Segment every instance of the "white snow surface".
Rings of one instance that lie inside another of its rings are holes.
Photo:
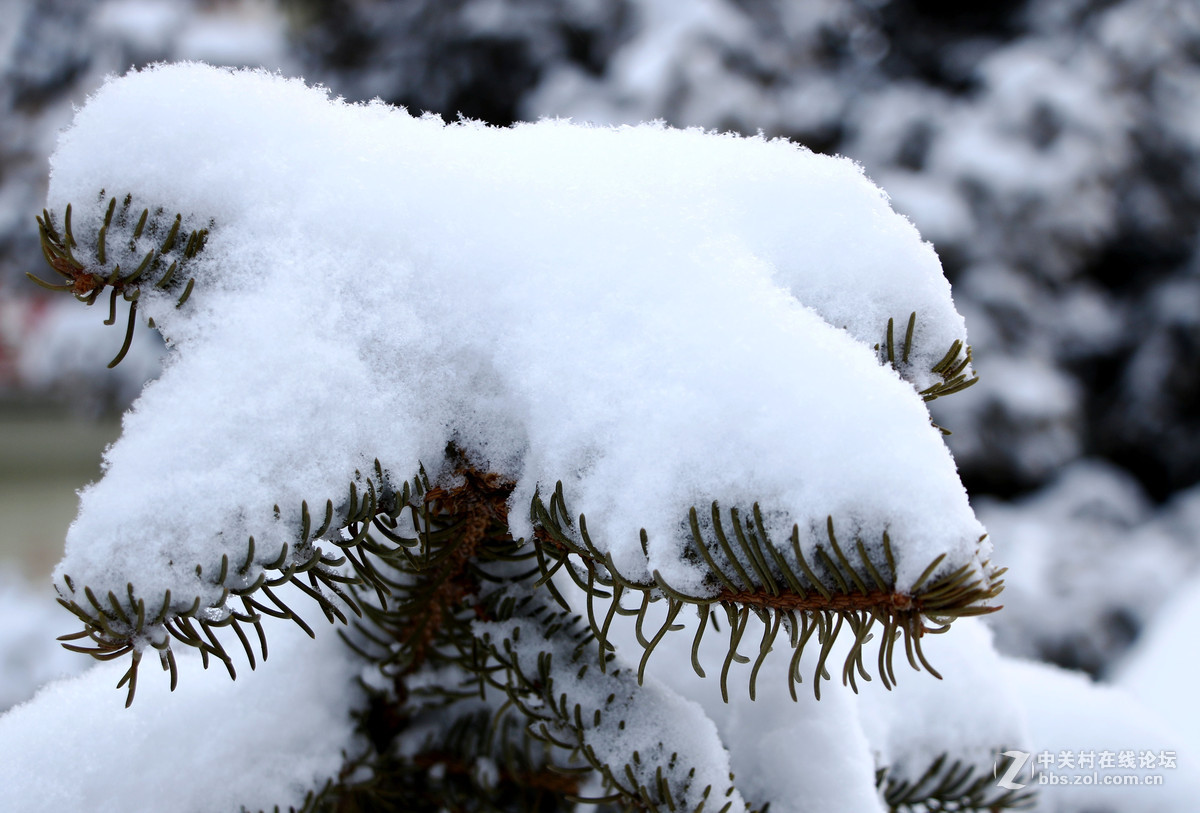
[[[1185,813],[1195,810],[1200,781],[1194,748],[1164,721],[1122,688],[1092,683],[1086,675],[1035,662],[1003,658],[1001,679],[1022,702],[1030,733],[1031,761],[1022,772],[1019,780],[1038,790],[1035,809],[1039,813],[1081,813],[1100,810],[1135,811],[1142,813]],[[1037,757],[1048,753],[1055,760],[1052,767],[1037,764]],[[1118,761],[1132,753],[1136,759],[1135,767],[1122,766]],[[1141,757],[1149,751],[1155,757],[1153,767],[1143,766]],[[1093,764],[1080,766],[1080,754],[1092,754]],[[1062,754],[1075,758],[1069,767],[1059,762]],[[1098,764],[1104,753],[1114,763],[1105,767]],[[1163,755],[1174,756],[1173,762],[1161,760]]]
[[[85,491],[56,576],[122,595],[129,580],[140,595],[218,601],[220,590],[201,584],[194,570],[215,571],[223,553],[240,563],[252,533],[260,566],[296,536],[300,503],[340,502],[357,470],[369,472],[376,457],[400,481],[424,463],[435,474],[450,440],[476,464],[516,479],[512,531],[527,536],[530,497],[562,480],[571,511],[586,514],[592,538],[631,579],[657,569],[677,587],[699,589],[700,572],[681,559],[681,524],[690,506],[761,504],[780,543],[797,523],[810,549],[832,514],[841,533],[875,543],[889,530],[903,590],[940,553],[950,569],[987,553],[953,463],[915,389],[933,382],[929,369],[965,331],[934,252],[852,161],[816,155],[792,143],[649,125],[601,129],[552,120],[505,129],[416,117],[382,104],[351,105],[281,76],[180,63],[112,79],[79,111],[53,157],[49,208],[60,213],[71,202],[82,257],[98,227],[100,190],[184,215],[189,229],[213,224],[188,303],[146,285],[139,312],[154,319],[174,352],[124,420],[124,435],[107,453],[104,477]],[[911,311],[919,320],[906,380],[880,362],[874,348],[894,317],[899,338]],[[650,537],[648,561],[638,542],[643,527]]]
[[[977,775],[990,773],[1000,749],[1028,748],[1029,739],[1022,703],[1005,678],[1003,660],[993,649],[991,632],[980,619],[957,619],[947,633],[924,636],[922,649],[943,680],[932,679],[928,674],[913,674],[901,655],[896,654],[896,685],[888,691],[877,680],[863,686],[859,695],[859,718],[876,754],[875,765],[886,766],[891,777],[916,782],[931,764],[943,755],[974,769]]]
[[[998,560],[1009,566],[1002,601],[1004,610],[988,617],[1001,652],[1033,658],[1046,651],[1066,652],[1079,663],[1097,665],[1114,658],[1129,644],[1129,624],[1148,626],[1157,610],[1198,565],[1194,541],[1200,524],[1200,488],[1184,492],[1157,510],[1139,486],[1126,472],[1101,460],[1084,459],[1063,468],[1052,484],[1013,504],[980,497],[974,503],[991,534]]]
[[[1178,735],[1181,748],[1186,748],[1189,763],[1200,762],[1200,705],[1192,700],[1195,690],[1194,672],[1196,663],[1194,651],[1186,644],[1200,620],[1200,579],[1192,578],[1154,618],[1152,624],[1117,669],[1115,681],[1163,719],[1168,721]]]
[[[53,679],[76,674],[89,666],[89,660],[62,648],[55,639],[56,635],[73,633],[75,624],[72,618],[63,613],[49,590],[35,590],[19,572],[0,564],[0,614],[6,619],[0,630],[0,713],[18,703],[29,699],[39,687]]]
[[[31,700],[0,716],[0,785],[4,788],[6,808],[31,813],[159,813],[166,810],[188,813],[269,809],[300,804],[308,790],[317,788],[343,766],[343,751],[354,747],[351,710],[359,695],[352,678],[361,666],[345,656],[345,647],[333,630],[321,629],[315,642],[292,624],[272,632],[269,656],[253,673],[243,667],[233,682],[218,663],[204,673],[198,653],[192,650],[176,655],[181,674],[176,692],[170,695],[168,682],[152,658],[143,661],[135,703],[124,709],[125,692],[113,689],[128,665],[127,659],[98,665],[80,676],[47,685]]]

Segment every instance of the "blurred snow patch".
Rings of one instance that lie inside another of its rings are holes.
[[[996,562],[1008,567],[1002,612],[990,617],[1001,652],[1039,658],[1096,673],[1126,649],[1166,598],[1195,567],[1200,554],[1194,520],[1195,494],[1156,511],[1135,481],[1121,470],[1104,462],[1084,460],[1069,465],[1048,488],[1010,504],[979,498],[975,505],[993,540]]]
[[[120,349],[128,322],[128,304],[119,298],[116,318],[112,327],[103,324],[107,301],[92,308],[83,307],[72,298],[60,297],[46,305],[19,343],[18,374],[22,382],[30,389],[75,399],[71,407],[87,413],[98,413],[123,408],[133,401],[145,383],[157,374],[163,362],[165,349],[158,333],[142,324],[136,325],[130,349],[120,364],[110,370],[107,366]]]
[[[55,639],[59,635],[74,632],[76,624],[54,600],[54,594],[48,583],[39,590],[34,588],[19,573],[0,565],[0,615],[5,621],[0,627],[0,712],[30,698],[39,687],[51,680],[79,673],[91,665],[91,660],[63,649]]]
[[[1160,716],[1171,721],[1173,728],[1182,736],[1181,747],[1186,742],[1189,766],[1194,766],[1200,758],[1200,705],[1195,700],[1198,660],[1191,644],[1200,625],[1200,580],[1193,579],[1156,613],[1148,629],[1115,671],[1115,683],[1127,690]]]

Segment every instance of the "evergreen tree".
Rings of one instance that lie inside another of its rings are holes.
[[[948,681],[943,715],[981,687],[996,656],[967,617],[993,612],[1002,585],[938,432],[921,404],[972,385],[971,356],[935,257],[854,166],[776,142],[661,129],[591,130],[553,122],[502,131],[329,102],[322,93],[272,77],[181,65],[113,81],[82,111],[56,154],[50,206],[38,220],[52,288],[107,307],[109,324],[129,302],[117,365],[143,312],[173,347],[173,360],[126,418],[124,438],[108,452],[105,478],[87,490],[56,578],[61,603],[82,625],[63,645],[122,665],[119,686],[136,712],[148,662],[162,664],[172,690],[188,680],[185,658],[237,673],[267,661],[268,643],[288,621],[314,636],[313,611],[340,626],[340,646],[309,649],[355,678],[322,688],[321,702],[354,717],[335,772],[304,765],[271,780],[251,755],[241,770],[284,805],[306,810],[548,810],[588,804],[639,810],[839,809],[996,810],[1028,805],[1030,793],[997,783],[991,772],[1014,729],[957,718],[972,734],[945,736],[936,693],[894,702],[872,690],[860,710],[848,692],[940,677],[928,636],[965,625],[963,645],[941,650],[968,677]],[[770,716],[798,754],[773,766],[761,749]],[[276,682],[282,715],[309,715],[287,680]],[[288,643],[282,657],[304,663],[305,649]]]

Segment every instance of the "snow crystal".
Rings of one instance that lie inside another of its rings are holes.
[[[936,381],[930,369],[965,332],[934,252],[852,161],[816,155],[791,143],[646,126],[596,129],[554,120],[504,129],[411,116],[381,104],[348,105],[294,79],[187,64],[158,67],[110,81],[80,110],[52,160],[51,210],[73,203],[83,256],[98,227],[100,190],[183,215],[189,229],[213,224],[208,246],[193,268],[196,290],[182,309],[165,292],[143,291],[139,312],[153,318],[175,352],[125,419],[123,437],[107,452],[105,477],[85,491],[57,576],[123,595],[130,579],[140,595],[219,597],[194,574],[245,558],[246,538],[254,534],[259,566],[294,538],[301,502],[339,501],[351,479],[379,459],[398,481],[425,464],[435,474],[450,440],[473,462],[515,479],[513,532],[529,535],[529,499],[562,479],[571,511],[586,514],[593,539],[631,579],[658,569],[676,586],[697,588],[701,573],[681,559],[681,527],[691,506],[761,504],[781,542],[797,523],[813,545],[831,514],[845,531],[876,545],[887,528],[896,549],[901,590],[942,552],[948,568],[974,561],[981,533],[950,457],[915,390]],[[904,380],[878,357],[889,319],[896,319],[898,343],[912,311],[918,319]],[[638,542],[643,527],[650,538],[648,561]]]

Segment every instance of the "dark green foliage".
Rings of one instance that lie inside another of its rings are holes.
[[[536,550],[507,533],[506,502],[513,484],[475,471],[460,460],[450,486],[431,486],[423,475],[414,479],[409,495],[411,538],[394,522],[384,522],[388,538],[397,545],[378,569],[379,584],[352,586],[363,613],[342,635],[353,649],[378,668],[383,681],[368,688],[369,703],[359,719],[367,751],[348,762],[342,782],[332,782],[310,797],[303,810],[551,810],[579,800],[627,809],[674,810],[674,798],[686,798],[692,773],[681,765],[655,766],[649,784],[636,752],[625,765],[610,766],[595,755],[588,732],[601,725],[602,714],[630,714],[641,700],[638,677],[626,670],[594,668],[596,679],[609,683],[609,700],[604,709],[585,708],[559,693],[552,674],[554,653],[539,653],[536,670],[529,671],[513,651],[518,636],[539,636],[582,677],[594,666],[594,638],[585,619],[559,607],[535,585],[545,577]],[[510,635],[496,639],[476,632],[475,623],[519,621]],[[580,788],[594,771],[602,778],[604,794],[585,797]],[[431,729],[441,736],[427,736],[413,754],[408,732]],[[703,798],[732,794],[731,786],[715,792],[708,786],[699,792]],[[703,805],[702,810],[729,810],[728,802]],[[403,757],[395,749],[400,738],[409,742]],[[431,672],[444,678],[434,684],[422,678]],[[447,674],[458,676],[458,683],[444,681]],[[386,602],[373,587],[383,588]]]
[[[377,750],[347,763],[339,778],[310,793],[299,809],[302,813],[368,811],[522,811],[546,813],[561,809],[561,800],[575,791],[580,780],[566,768],[547,769],[542,749],[530,737],[515,714],[496,716],[486,710],[473,713],[464,711],[449,728],[443,741],[408,759]],[[365,713],[379,713],[378,698]],[[480,757],[495,753],[496,759]]]
[[[640,808],[652,811],[705,810],[727,813],[732,806],[733,780],[723,789],[707,785],[699,789],[694,767],[677,751],[662,754],[664,761],[642,756],[636,748],[625,765],[611,763],[597,752],[594,738],[616,737],[629,720],[654,714],[653,701],[640,692],[641,677],[621,668],[605,669],[612,657],[606,652],[598,659],[591,655],[593,636],[584,620],[568,611],[557,611],[547,602],[528,595],[519,601],[520,615],[525,622],[497,641],[485,632],[484,644],[504,672],[491,676],[526,720],[527,731],[549,749],[557,747],[568,753],[569,765],[582,762],[598,773],[609,792],[600,798],[569,794],[568,801],[615,803],[626,809]],[[584,706],[555,679],[555,657],[568,662],[564,671],[560,662],[558,674],[573,674],[577,681],[588,680],[589,690],[608,697],[602,707]],[[533,636],[538,647],[535,670],[518,654],[520,635]],[[588,672],[599,663],[601,675]],[[685,748],[693,743],[679,743],[676,747]],[[657,743],[659,750],[671,744]]]
[[[199,650],[206,669],[210,656],[221,662],[235,679],[234,661],[215,632],[222,627],[232,627],[252,670],[256,663],[254,651],[243,625],[253,626],[262,659],[267,657],[266,635],[261,624],[263,616],[292,620],[312,636],[313,632],[304,619],[278,597],[272,589],[290,583],[313,599],[329,621],[347,622],[347,617],[324,591],[334,594],[355,614],[361,614],[358,601],[345,591],[345,584],[377,584],[380,577],[365,554],[372,543],[363,531],[346,540],[330,525],[334,514],[332,501],[327,501],[324,523],[314,532],[306,503],[301,508],[303,523],[296,544],[290,547],[285,543],[274,561],[255,567],[255,539],[249,537],[245,561],[234,567],[224,555],[210,583],[223,589],[219,602],[203,607],[199,597],[173,601],[170,591],[150,605],[154,614],[148,613],[146,599],[138,596],[132,583],[127,584],[127,596],[108,595],[100,600],[88,586],[78,591],[69,576],[63,577],[71,597],[60,596],[58,601],[85,623],[85,630],[59,638],[67,648],[107,661],[130,653],[133,662],[118,686],[128,685],[127,706],[133,702],[143,650],[136,645],[138,640],[148,640],[159,655],[162,668],[170,672],[172,690],[178,677],[170,639]],[[360,504],[354,482],[350,487],[350,497],[342,515],[350,520],[345,526],[357,529],[362,520],[385,515],[398,502],[393,494],[385,493],[382,507],[378,502],[374,484],[371,480]],[[317,545],[318,541],[342,550],[342,556],[326,554]],[[204,578],[203,565],[197,564],[196,576]],[[235,597],[242,607],[238,609],[229,601]],[[72,643],[87,638],[89,646]]]
[[[379,513],[371,520],[376,532],[389,542],[386,554],[375,553],[374,581],[351,587],[363,615],[341,634],[350,647],[378,670],[378,680],[365,684],[369,701],[357,717],[365,751],[347,762],[341,778],[312,795],[302,810],[489,810],[553,811],[578,788],[580,775],[591,769],[552,760],[542,742],[531,736],[520,713],[505,701],[494,676],[501,669],[471,629],[476,621],[507,619],[523,612],[535,596],[530,586],[539,573],[533,553],[507,534],[505,501],[512,487],[498,478],[460,467],[458,486],[434,487],[422,471],[396,498],[395,504],[407,507],[389,517]],[[400,755],[395,746],[402,737],[412,746],[413,731],[433,731]],[[423,681],[429,673],[457,675],[457,682]]]

